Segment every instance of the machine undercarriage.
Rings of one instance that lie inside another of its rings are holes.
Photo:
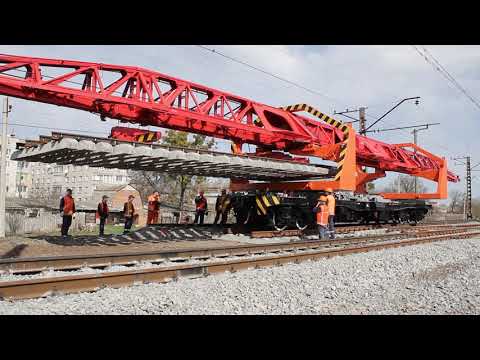
[[[279,231],[289,229],[305,229],[315,227],[315,214],[311,211],[315,206],[321,191],[309,191],[307,192],[280,193],[270,192],[234,192],[231,196],[231,203],[237,224],[250,229],[274,229]],[[393,201],[382,199],[381,197],[339,193],[336,197],[336,207],[335,222],[345,224],[367,224],[371,223],[382,224],[389,223],[402,224],[407,223],[413,225],[422,220],[433,206],[424,200],[411,200]]]

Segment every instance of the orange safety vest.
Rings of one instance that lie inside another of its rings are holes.
[[[203,197],[197,197],[196,202],[196,210],[205,210],[207,206],[207,202],[206,198],[202,196]]]
[[[66,195],[68,196],[64,196],[63,201],[64,199],[64,206],[63,211],[65,215],[71,215],[75,212],[75,208],[74,199],[70,196]]]
[[[329,214],[328,209],[326,205],[320,205],[316,214],[316,220],[318,225],[320,225],[324,226],[328,225],[328,218]]]

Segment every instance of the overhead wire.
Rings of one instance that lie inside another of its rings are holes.
[[[8,122],[7,125],[13,127],[24,127],[42,129],[52,130],[63,131],[71,131],[87,133],[94,134],[105,134],[105,132],[97,131],[93,131],[78,129],[64,128],[48,127],[40,125],[32,124],[29,125],[25,124]],[[0,124],[4,125],[1,121]]]
[[[478,101],[455,79],[436,58],[422,45],[423,53],[414,45],[412,45],[413,47],[419,55],[437,71],[448,81],[451,83],[459,90],[480,110],[480,105]]]
[[[242,60],[237,59],[225,54],[221,52],[203,45],[195,45],[204,50],[220,56],[225,58],[229,60],[240,64],[262,73],[294,86],[304,90],[312,94],[317,95],[329,100],[333,104],[338,103],[342,103],[344,106],[345,104],[337,99],[331,97],[316,90],[314,90],[296,82],[290,80],[258,67],[250,64]]]

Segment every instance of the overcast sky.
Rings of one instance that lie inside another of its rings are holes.
[[[478,139],[480,127],[480,110],[448,82],[410,46],[207,46],[238,59],[316,91],[322,95],[314,94],[234,62],[195,46],[0,46],[0,53],[97,62],[146,67],[173,76],[223,90],[273,106],[282,106],[297,103],[307,103],[327,113],[367,106],[367,126],[402,99],[408,97],[421,96],[420,103],[417,107],[413,102],[405,102],[374,128],[387,128],[437,122],[441,124],[419,133],[419,144],[435,154],[449,158],[470,154],[474,165],[480,161],[480,143]],[[111,127],[118,123],[113,120],[101,123],[97,116],[86,112],[12,98],[10,103],[14,106],[9,122],[15,123],[108,134]],[[480,46],[427,46],[428,50],[474,98],[480,93]],[[413,136],[410,130],[369,134],[369,136],[391,143],[412,142]],[[49,134],[51,130],[16,126],[11,126],[9,130],[21,138],[34,138],[41,134]],[[449,188],[464,189],[464,165],[457,166],[450,160],[449,167],[462,177],[462,182]],[[480,182],[476,178],[473,183],[474,197]],[[338,120],[348,120],[338,115]]]

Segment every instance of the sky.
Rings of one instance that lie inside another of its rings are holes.
[[[7,54],[96,62],[145,67],[168,75],[202,84],[273,106],[283,106],[298,103],[308,103],[328,114],[362,106],[366,107],[367,126],[404,98],[420,96],[420,103],[405,102],[374,127],[378,129],[440,122],[440,124],[418,133],[418,144],[434,154],[446,157],[449,161],[449,168],[462,177],[461,183],[450,184],[449,189],[464,190],[465,165],[454,165],[453,157],[472,155],[472,166],[480,161],[479,120],[480,110],[417,53],[412,46],[292,46],[266,45],[232,46],[204,45],[210,48],[313,90],[315,94],[235,62],[196,46],[183,45],[147,46],[0,46],[0,53]],[[41,126],[107,136],[111,127],[117,125],[116,120],[100,121],[98,116],[87,112],[12,98],[9,103],[14,106],[8,122],[27,126],[11,125],[8,131],[21,138],[36,138],[39,134],[48,135],[52,130],[32,127]],[[475,99],[480,92],[480,46],[424,46]],[[414,142],[411,130],[370,133],[370,137],[390,143]],[[480,174],[473,182],[473,196],[480,183]],[[393,179],[394,173],[377,183],[381,185]],[[336,115],[337,120],[347,121],[349,119]],[[225,149],[227,144],[220,144],[219,149]]]

